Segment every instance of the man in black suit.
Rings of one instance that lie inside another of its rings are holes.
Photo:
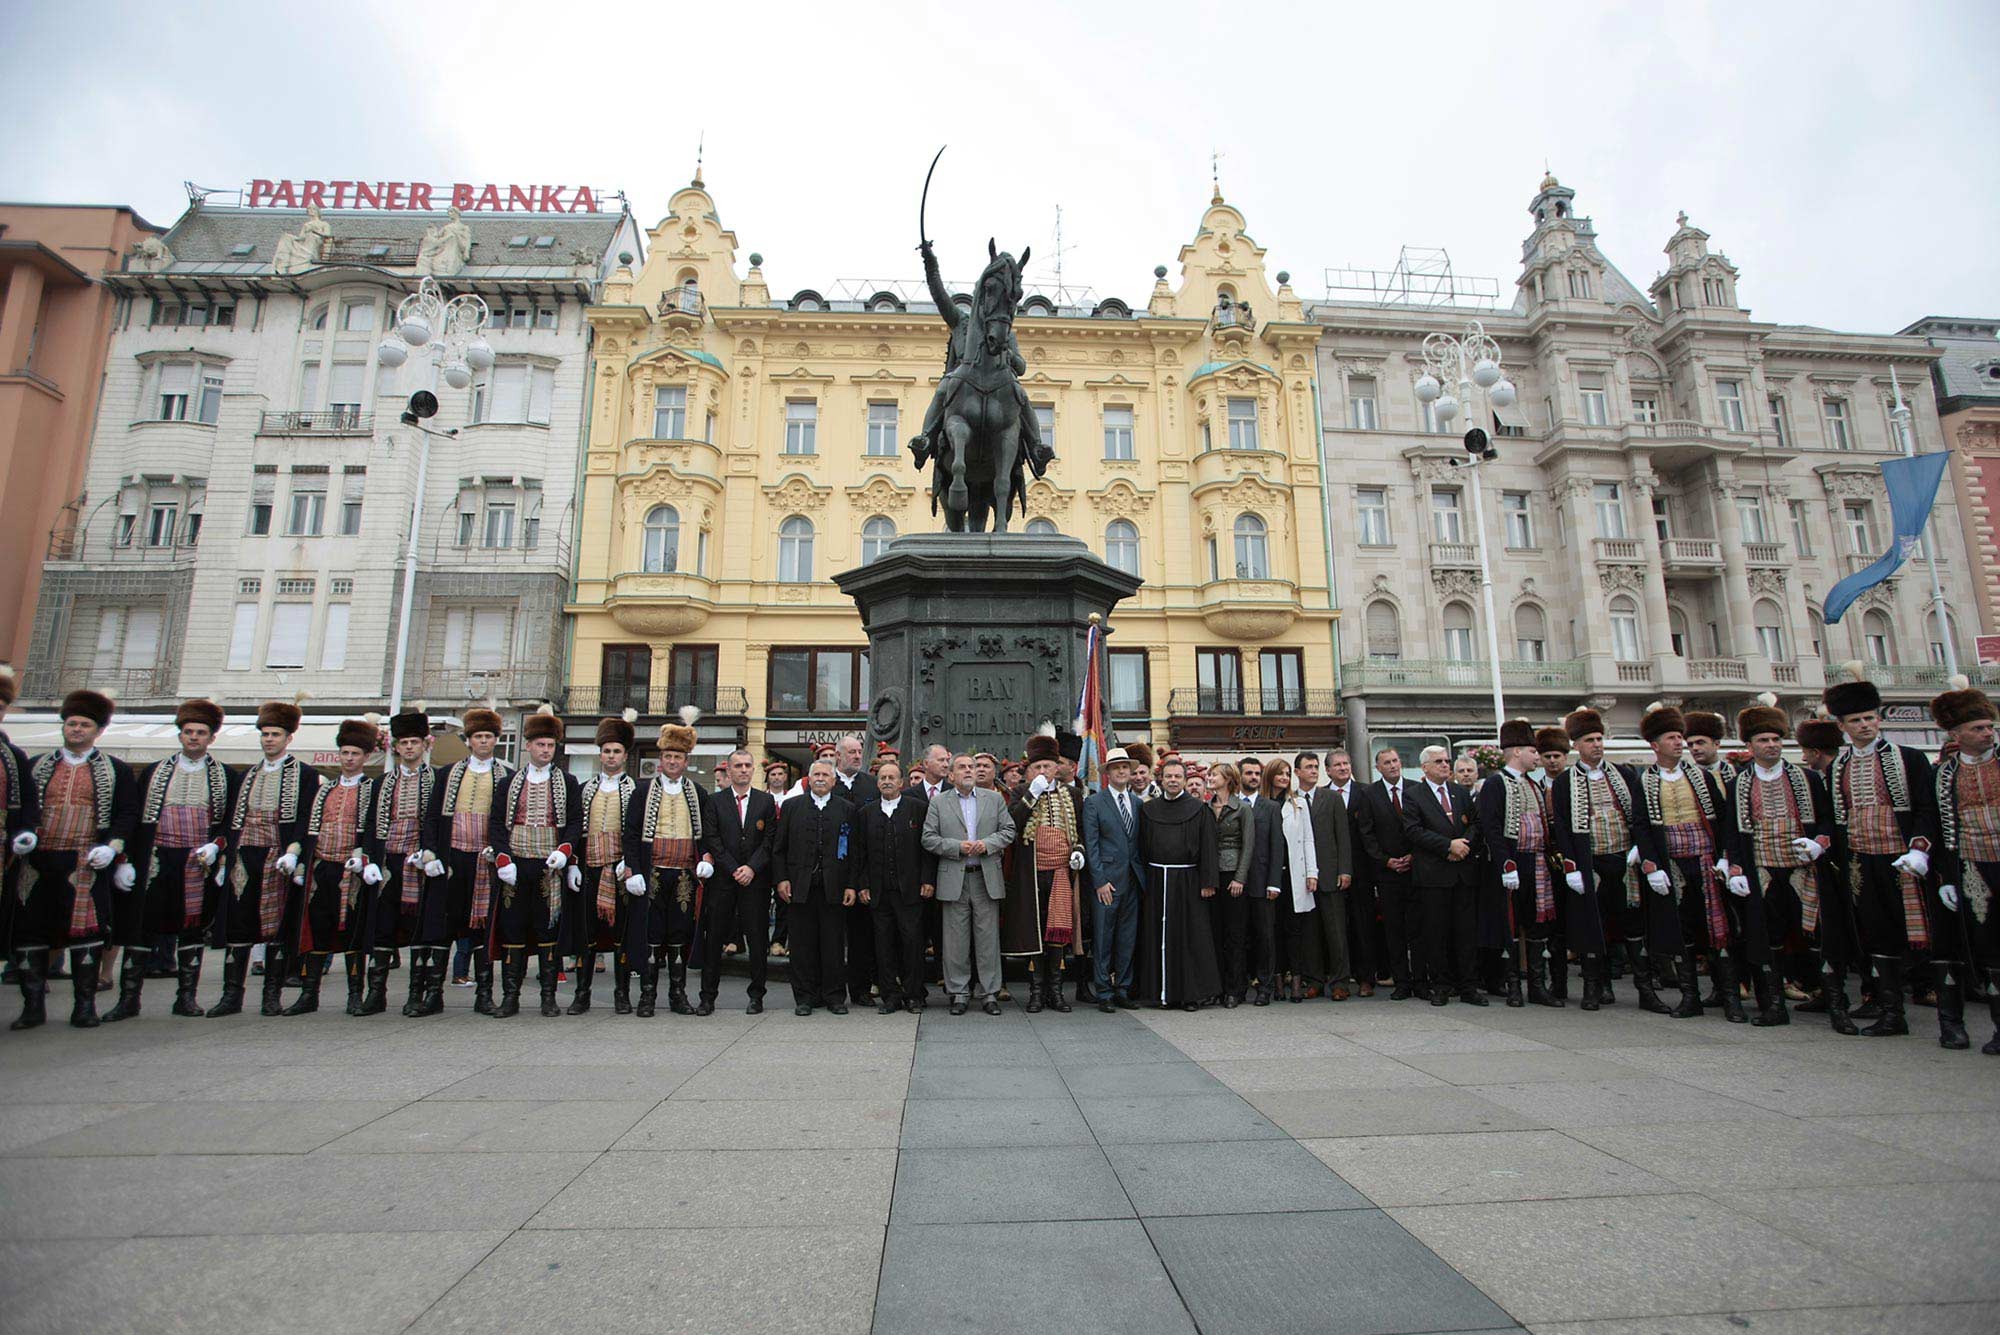
[[[853,806],[836,792],[835,766],[830,759],[815,760],[809,772],[807,790],[789,799],[781,810],[776,855],[779,897],[789,905],[790,960],[796,1014],[804,1018],[821,1004],[834,1015],[846,1015],[843,978],[845,908],[857,898],[849,868]]]
[[[872,908],[865,897],[858,895],[844,913],[845,960],[835,960],[836,974],[842,967],[850,1000],[865,1001],[876,982],[875,939]],[[833,750],[835,769],[833,793],[845,799],[855,811],[876,798],[866,763],[866,742],[859,732],[850,732],[837,737]]]
[[[1405,1000],[1415,995],[1425,978],[1422,948],[1422,906],[1410,875],[1415,859],[1404,828],[1404,816],[1414,784],[1404,782],[1400,755],[1393,748],[1379,749],[1374,762],[1380,779],[1363,789],[1364,815],[1356,822],[1367,855],[1383,921],[1385,942],[1394,985],[1391,1000]]]
[[[1351,756],[1345,749],[1334,749],[1325,755],[1327,781],[1322,788],[1328,799],[1339,802],[1346,818],[1348,854],[1353,878],[1347,892],[1347,937],[1350,966],[1360,997],[1374,996],[1379,962],[1384,956],[1372,874],[1362,830],[1371,810],[1365,799],[1366,784],[1354,775]]]
[[[919,791],[904,791],[900,763],[892,758],[881,761],[875,774],[878,798],[859,805],[855,826],[854,875],[858,896],[871,904],[879,980],[878,1013],[889,1014],[902,1007],[915,1014],[925,1008],[923,910],[934,897],[936,859],[921,847],[921,835],[928,803]]]
[[[1274,999],[1278,970],[1276,953],[1279,924],[1277,901],[1270,898],[1286,859],[1280,804],[1267,799],[1261,791],[1262,762],[1254,757],[1244,757],[1237,766],[1244,782],[1241,799],[1246,815],[1237,877],[1243,885],[1240,916],[1225,917],[1225,932],[1219,951],[1225,961],[1223,968],[1225,990],[1239,1002],[1245,999],[1248,980],[1254,976],[1258,983],[1254,1005],[1268,1005]],[[1225,890],[1212,901],[1237,900]],[[1225,905],[1224,912],[1229,914],[1233,905]]]
[[[1320,783],[1320,756],[1306,750],[1297,754],[1294,761],[1298,791],[1307,798],[1320,874],[1314,909],[1314,922],[1326,968],[1328,999],[1341,1002],[1349,997],[1345,984],[1350,975],[1347,896],[1353,881],[1352,832],[1345,804],[1339,795]]]
[[[1434,1006],[1446,1005],[1455,988],[1464,1002],[1480,1006],[1488,1004],[1475,979],[1476,883],[1473,854],[1478,837],[1472,793],[1450,780],[1450,752],[1443,746],[1429,746],[1419,755],[1425,782],[1406,786],[1404,828],[1414,854],[1413,878],[1423,903],[1423,936],[1431,983],[1431,1001]]]
[[[711,795],[704,834],[716,871],[705,890],[702,932],[705,941],[697,1016],[712,1016],[719,987],[724,944],[740,935],[747,941],[749,974],[747,1014],[761,1014],[767,985],[771,875],[779,825],[777,804],[771,793],[751,787],[757,764],[749,750],[737,749],[727,758],[728,785]]]

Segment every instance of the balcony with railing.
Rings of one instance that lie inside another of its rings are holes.
[[[1342,667],[1343,689],[1350,693],[1372,690],[1439,689],[1481,689],[1491,686],[1490,664],[1479,660],[1394,659],[1372,658],[1349,663]],[[1503,690],[1566,692],[1580,690],[1585,684],[1584,663],[1580,660],[1545,662],[1506,660],[1500,665]]]
[[[1719,658],[1697,658],[1686,660],[1688,678],[1694,682],[1747,682],[1749,678],[1746,664],[1739,659]]]
[[[1866,668],[1866,676],[1879,686],[1897,688],[1913,688],[1936,692],[1946,689],[1949,676],[1948,668],[1939,664],[1870,664]],[[1961,662],[1960,671],[1975,686],[2000,686],[2000,664],[1968,664]]]
[[[1710,571],[1719,570],[1722,566],[1720,544],[1714,539],[1668,538],[1662,542],[1662,558],[1665,568],[1683,570],[1690,569]]]
[[[319,262],[324,265],[348,264],[384,267],[413,265],[418,257],[421,239],[353,236],[329,236],[322,239],[319,251]]]
[[[1784,554],[1783,544],[1778,543],[1757,542],[1743,544],[1747,564],[1754,567],[1784,567],[1790,564]]]
[[[1246,716],[1331,717],[1339,712],[1338,693],[1331,689],[1295,688],[1266,691],[1258,688],[1196,688],[1175,688],[1169,692],[1168,711],[1170,717]]]
[[[1802,681],[1801,667],[1797,662],[1774,662],[1770,665],[1774,682],[1781,685],[1798,686]]]
[[[521,703],[528,702],[539,703],[550,699],[553,679],[548,670],[490,669],[429,670],[418,674],[413,694],[437,703],[462,700],[477,701],[492,698],[505,702]]]
[[[178,672],[171,667],[102,670],[86,663],[30,670],[22,681],[21,696],[24,704],[46,703],[52,705],[80,684],[109,694],[125,709],[177,699],[175,680]]]
[[[1434,542],[1429,545],[1431,567],[1435,569],[1472,569],[1478,566],[1477,547],[1472,543]]]
[[[570,687],[563,697],[564,711],[568,714],[610,716],[630,707],[645,717],[665,717],[676,713],[683,705],[694,704],[706,715],[734,718],[747,717],[747,695],[744,688],[735,686],[681,686],[633,684],[613,687]]]
[[[1654,666],[1651,662],[1629,661],[1620,661],[1615,663],[1617,682],[1622,685],[1651,686],[1655,680]]]
[[[1599,537],[1592,540],[1595,559],[1600,563],[1637,564],[1643,561],[1643,546],[1640,540],[1629,538],[1611,538]]]
[[[372,414],[363,413],[356,407],[347,406],[313,411],[262,411],[257,434],[261,436],[366,436],[372,434]]]
[[[671,324],[687,321],[699,324],[705,310],[704,300],[698,289],[682,285],[669,288],[662,293],[656,305],[656,318]]]

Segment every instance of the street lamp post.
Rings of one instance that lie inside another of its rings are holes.
[[[418,431],[420,439],[416,482],[406,546],[390,704],[392,714],[402,710],[410,626],[431,438],[455,439],[457,428],[440,431],[425,424],[438,410],[437,383],[461,390],[470,386],[476,376],[491,369],[496,356],[481,334],[489,315],[487,304],[477,294],[465,293],[446,300],[435,278],[424,276],[415,292],[399,303],[393,332],[377,348],[378,363],[393,369],[404,364],[414,352],[432,358],[432,388],[415,391],[401,417],[402,423]]]
[[[1928,562],[1934,612],[1938,622],[1948,676],[1956,676],[1959,671],[1951,619],[1942,594],[1935,545],[1930,536],[1930,526],[1927,518],[1925,529],[1925,546]],[[1896,401],[1891,415],[1897,427],[1901,446],[1906,457],[1914,458],[1916,454],[1912,411],[1901,395],[1899,376],[1892,365],[1892,380]]]
[[[1484,391],[1493,407],[1509,407],[1517,400],[1516,387],[1502,374],[1500,348],[1475,319],[1461,337],[1435,332],[1425,339],[1422,349],[1427,371],[1415,384],[1418,400],[1431,405],[1439,424],[1447,429],[1463,408],[1471,420],[1479,391]],[[1485,429],[1473,424],[1463,436],[1467,457],[1451,462],[1468,470],[1471,478],[1471,518],[1474,527],[1484,609],[1496,737],[1506,721],[1501,668],[1500,647],[1478,469],[1481,464],[1499,457]],[[1456,386],[1456,394],[1446,392],[1448,386]]]

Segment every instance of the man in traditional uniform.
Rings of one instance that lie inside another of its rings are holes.
[[[1830,718],[1816,716],[1799,721],[1796,730],[1802,763],[1824,779],[1830,772],[1833,761],[1844,741],[1838,725]]]
[[[1643,1010],[1668,1014],[1652,985],[1650,964],[1646,958],[1646,927],[1638,880],[1629,871],[1638,858],[1633,838],[1635,775],[1625,766],[1605,760],[1606,730],[1599,711],[1582,707],[1565,717],[1564,730],[1576,747],[1577,759],[1557,775],[1550,802],[1555,848],[1565,861],[1565,883],[1575,896],[1569,906],[1569,942],[1582,962],[1584,977],[1582,1008],[1589,1011],[1614,1001],[1606,958],[1622,942]]]
[[[698,740],[694,724],[700,713],[693,705],[681,709],[682,724],[667,724],[660,729],[658,768],[645,794],[638,835],[629,853],[630,873],[640,878],[639,886],[632,889],[620,935],[620,960],[638,963],[641,973],[641,998],[636,1014],[643,1018],[655,1014],[659,968],[663,953],[669,972],[669,1006],[674,1014],[687,1015],[695,1011],[686,994],[688,956],[701,915],[704,884],[714,873],[714,856],[703,848],[708,795],[686,768],[686,760]],[[706,948],[720,952],[724,941],[715,939]]]
[[[1909,1033],[1904,1011],[1904,956],[1909,949],[1929,950],[1933,943],[1923,885],[1938,830],[1937,792],[1931,763],[1921,750],[1887,743],[1881,738],[1880,693],[1856,661],[1843,667],[1850,679],[1827,686],[1822,694],[1829,713],[1837,720],[1849,745],[1834,760],[1830,781],[1834,818],[1834,870],[1848,892],[1860,941],[1869,952],[1875,973],[1875,1004],[1881,1012],[1863,1036],[1895,1036]]]
[[[1027,781],[1022,793],[1009,802],[1009,813],[1017,832],[1001,926],[1003,956],[1027,960],[1030,977],[1027,1011],[1035,1014],[1046,1008],[1067,1014],[1073,1009],[1063,994],[1062,982],[1067,958],[1080,951],[1081,875],[1086,861],[1079,835],[1080,812],[1071,790],[1056,780],[1061,751],[1052,726],[1046,726],[1026,742]]]
[[[363,770],[379,744],[379,726],[375,718],[344,719],[335,733],[339,770],[334,782],[320,785],[310,802],[301,858],[306,882],[290,899],[284,933],[287,949],[304,963],[304,979],[299,997],[281,1013],[289,1017],[317,1012],[323,976],[333,950],[347,941],[350,917],[367,874],[372,872],[375,886],[381,884],[381,869],[369,860],[364,847],[367,817],[374,803],[373,783]],[[368,1000],[375,1014],[384,1008],[390,950],[383,950],[380,961],[366,961]],[[363,1014],[363,959],[350,951],[347,959],[348,1015]]]
[[[425,847],[441,860],[448,875],[448,920],[444,943],[469,935],[472,939],[475,985],[474,1012],[486,1015],[496,1014],[493,992],[492,921],[495,828],[506,818],[499,796],[515,770],[493,757],[503,722],[491,706],[464,710],[459,723],[469,755],[444,770],[433,785]]]
[[[929,802],[919,792],[904,791],[899,761],[892,751],[879,759],[876,771],[877,798],[857,807],[854,831],[853,865],[857,896],[870,899],[878,970],[878,1013],[889,1014],[900,1008],[915,1013],[925,1009],[923,907],[935,897],[935,858],[922,847],[921,836]]]
[[[1931,702],[1932,720],[1956,747],[1938,766],[1936,784],[1939,824],[1940,936],[1939,959],[1951,957],[1939,989],[1940,1045],[1950,1049],[1970,1046],[1963,1024],[1964,993],[1960,970],[1977,985],[1980,978],[1996,1032],[1981,1049],[1987,1055],[2000,1055],[2000,917],[1993,898],[2000,885],[2000,762],[1995,755],[1995,705],[1989,697],[1957,676],[1949,689]]]
[[[321,780],[319,773],[288,752],[302,717],[298,702],[268,700],[258,711],[259,742],[264,759],[241,777],[232,810],[230,837],[231,868],[225,934],[224,986],[218,1004],[207,1012],[210,1017],[236,1015],[241,1009],[251,947],[259,942],[265,946],[261,1015],[279,1016],[285,975],[293,963],[283,943],[286,910],[302,860],[307,819]]]
[[[1574,894],[1558,894],[1555,898],[1555,919],[1550,938],[1549,993],[1559,1001],[1567,1001],[1568,995],[1569,919]],[[1569,764],[1571,745],[1567,732],[1559,726],[1536,728],[1536,748],[1541,765],[1540,783],[1547,799],[1552,796],[1556,780]],[[1553,841],[1553,804],[1544,800],[1551,814],[1551,837]],[[1597,950],[1601,956],[1601,941]]]
[[[1558,1008],[1565,1003],[1550,992],[1551,940],[1556,928],[1556,899],[1571,869],[1557,851],[1549,814],[1548,792],[1528,774],[1538,760],[1536,729],[1527,720],[1517,719],[1504,723],[1498,742],[1505,762],[1476,795],[1477,824],[1488,851],[1492,875],[1497,876],[1508,906],[1511,968],[1508,1005],[1519,1005],[1522,980],[1527,984],[1526,1002]]]
[[[1724,1006],[1735,1005],[1734,1019],[1742,1018],[1730,955],[1730,933],[1716,866],[1724,845],[1726,808],[1723,792],[1707,772],[1684,762],[1686,721],[1678,708],[1655,704],[1642,716],[1641,733],[1654,749],[1655,761],[1638,774],[1641,797],[1635,840],[1641,852],[1640,869],[1656,899],[1649,905],[1650,943],[1657,958],[1674,957],[1681,1003],[1670,1013],[1679,1019],[1701,1016],[1696,952],[1709,951]]]
[[[1203,1000],[1221,993],[1221,982],[1206,901],[1215,895],[1219,878],[1216,822],[1209,806],[1186,791],[1186,766],[1176,758],[1159,763],[1161,795],[1140,805],[1135,838],[1143,880],[1136,990],[1148,1005],[1196,1011]]]
[[[553,763],[564,736],[564,724],[547,704],[523,719],[522,736],[527,763],[503,784],[493,824],[494,875],[501,884],[499,903],[493,915],[493,941],[503,955],[502,1000],[494,1015],[502,1019],[517,1015],[530,950],[538,956],[541,1016],[551,1019],[562,1015],[556,997],[559,970],[556,950],[564,875],[580,842],[582,810],[577,780]]]
[[[717,872],[704,886],[702,934],[703,950],[698,1016],[712,1015],[720,984],[723,944],[740,936],[745,940],[749,973],[747,1014],[761,1014],[766,993],[770,936],[772,865],[777,838],[778,810],[774,794],[751,787],[757,763],[749,751],[740,748],[729,754],[728,785],[713,795],[704,825],[708,853]]]
[[[791,970],[796,1016],[808,1017],[817,1005],[834,1015],[846,1015],[843,980],[844,906],[857,896],[851,872],[853,808],[835,791],[834,764],[824,757],[808,768],[806,791],[787,799],[779,815],[777,845],[773,855],[779,898],[790,906]]]
[[[1742,957],[1753,978],[1758,1012],[1751,1022],[1761,1027],[1790,1024],[1782,981],[1772,966],[1772,945],[1799,916],[1802,906],[1820,902],[1817,862],[1833,845],[1828,791],[1818,775],[1781,757],[1789,720],[1768,693],[1757,704],[1738,713],[1738,735],[1752,752],[1750,762],[1737,773],[1730,788],[1729,891],[1738,898],[1742,919]]]
[[[16,886],[25,869],[25,859],[35,846],[39,821],[38,791],[30,781],[31,770],[27,754],[0,731],[0,811],[4,811],[4,837],[0,837],[0,930],[8,926],[8,913],[5,906],[16,902]],[[0,720],[16,698],[18,683],[12,667],[0,664]],[[9,951],[8,981],[15,981],[17,968]]]
[[[205,1014],[195,1001],[208,929],[221,894],[211,875],[221,859],[236,782],[233,772],[207,752],[224,719],[223,711],[210,700],[185,701],[175,712],[182,752],[150,767],[140,782],[142,797],[139,821],[130,855],[132,864],[145,872],[139,893],[121,897],[116,907],[118,938],[124,950],[118,1004],[103,1016],[106,1023],[138,1015],[148,955],[154,939],[171,936],[176,942],[177,990],[172,1013],[195,1018]]]
[[[1735,768],[1721,752],[1720,743],[1725,731],[1726,722],[1721,714],[1702,710],[1689,710],[1684,712],[1686,727],[1687,756],[1695,766],[1708,773],[1718,784],[1725,787],[1734,776]]]
[[[637,785],[628,768],[634,746],[637,711],[628,707],[621,716],[600,719],[594,735],[599,754],[598,772],[581,783],[579,797],[582,813],[582,857],[565,874],[560,931],[562,956],[576,959],[572,1002],[566,1012],[574,1016],[588,1013],[599,952],[619,953],[620,909],[627,873],[626,836]],[[614,974],[614,1011],[619,1014],[630,1013],[629,968],[620,967]]]
[[[400,1012],[407,1017],[431,1016],[443,1010],[442,992],[451,944],[448,880],[438,852],[426,845],[426,826],[437,777],[427,760],[431,742],[429,717],[420,706],[391,716],[389,723],[393,755],[375,789],[374,810],[370,813],[366,845],[370,862],[381,869],[383,881],[363,894],[373,893],[367,931],[374,949],[386,948],[401,938],[411,945],[407,999]]]
[[[53,953],[68,948],[73,988],[72,1025],[83,1029],[100,1025],[95,1003],[99,964],[113,918],[114,897],[136,887],[136,870],[124,855],[139,816],[135,775],[124,762],[105,755],[95,743],[114,712],[110,698],[93,690],[72,691],[61,706],[63,746],[35,760],[28,778],[39,806],[39,821],[17,891],[6,906],[12,916],[11,941],[24,1001],[23,1015],[11,1027],[27,1029],[44,1023],[47,970]]]

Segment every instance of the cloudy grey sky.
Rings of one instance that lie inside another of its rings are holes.
[[[1742,296],[1761,319],[1888,332],[1925,313],[2000,314],[2000,5],[1988,0],[1886,4],[1403,5],[1003,3],[981,21],[967,5],[537,3],[119,4],[11,0],[0,68],[0,198],[127,203],[164,225],[186,206],[181,182],[234,187],[254,177],[582,183],[623,189],[648,227],[690,173],[699,136],[720,215],[783,293],[844,278],[915,278],[916,194],[936,145],[950,143],[933,190],[930,221],[949,275],[972,272],[987,233],[1037,252],[1031,278],[1050,282],[1055,208],[1063,207],[1067,282],[1143,300],[1154,264],[1171,264],[1207,202],[1210,151],[1220,152],[1222,189],[1304,297],[1319,297],[1329,266],[1391,267],[1402,245],[1447,247],[1461,273],[1497,278],[1510,295],[1531,196],[1547,161],[1595,221],[1606,253],[1643,289],[1682,208],[1742,270]]]

